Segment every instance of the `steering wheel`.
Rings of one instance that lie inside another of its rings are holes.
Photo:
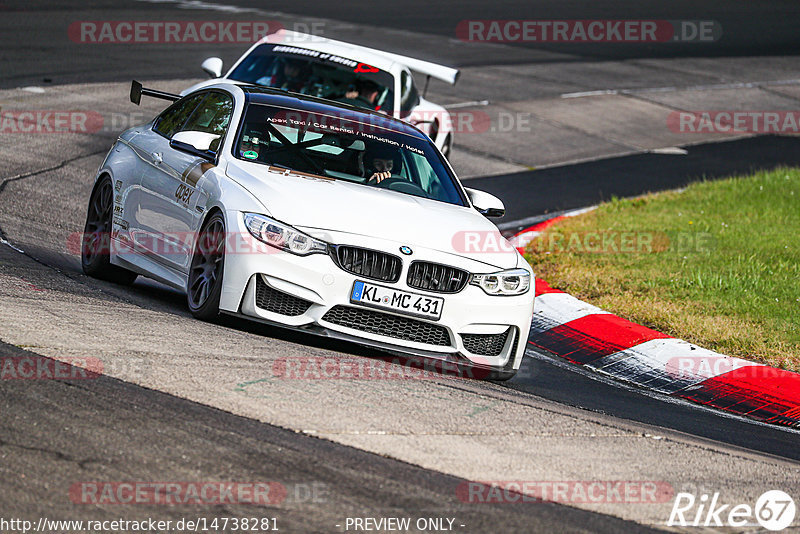
[[[429,197],[428,193],[422,188],[416,184],[407,180],[407,179],[396,177],[392,177],[384,179],[376,185],[376,187],[383,188],[404,193],[411,194],[416,196]]]

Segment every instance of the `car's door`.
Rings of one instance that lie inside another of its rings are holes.
[[[234,101],[232,95],[219,90],[210,90],[200,93],[197,99],[187,103],[186,108],[191,108],[187,114],[183,110],[177,113],[174,122],[170,116],[155,123],[146,148],[152,159],[152,164],[145,167],[142,177],[140,201],[136,216],[141,239],[138,244],[144,247],[154,260],[181,272],[187,272],[195,239],[193,234],[206,203],[207,194],[197,187],[201,176],[215,164],[205,158],[170,146],[170,141],[178,132],[195,131],[213,134],[217,137],[210,147],[211,160],[221,145],[232,115]]]
[[[152,169],[161,164],[165,150],[169,148],[168,139],[181,128],[191,115],[194,110],[205,98],[205,94],[194,94],[183,98],[171,105],[156,118],[151,125],[136,135],[129,144],[138,157],[138,170],[134,185],[131,189],[125,208],[126,223],[129,227],[129,236],[132,242],[134,254],[144,254],[150,257],[161,245],[161,238],[153,232],[161,232],[159,225],[149,208],[150,200],[145,198],[142,184],[144,175],[152,176]],[[132,257],[130,261],[137,262]]]

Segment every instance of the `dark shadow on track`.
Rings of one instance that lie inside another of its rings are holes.
[[[536,31],[534,38],[510,43],[513,47],[534,49],[601,60],[630,58],[747,56],[796,54],[800,41],[795,22],[800,16],[800,3],[782,0],[761,1],[737,0],[698,2],[691,0],[674,0],[667,2],[652,0],[622,0],[614,2],[598,2],[594,0],[575,0],[568,2],[561,0],[505,0],[490,2],[483,0],[432,3],[427,0],[411,0],[380,2],[369,0],[351,0],[343,10],[340,4],[315,0],[294,0],[291,5],[279,6],[282,11],[300,15],[313,14],[318,17],[446,36],[456,41],[458,24],[462,21],[489,20],[627,20],[714,21],[721,31],[719,38],[678,42],[672,39],[665,42],[578,42],[544,43],[542,30]],[[257,7],[264,6],[260,0],[236,0],[235,5]],[[689,36],[692,23],[685,25],[679,22],[677,34]]]
[[[793,460],[800,461],[800,448],[796,447],[800,439],[800,434],[780,428],[755,423],[736,417],[728,417],[723,414],[684,402],[671,402],[676,400],[659,394],[626,388],[592,379],[576,369],[574,371],[538,358],[526,357],[516,377],[505,384],[510,388],[560,403],[616,417],[658,426]]]
[[[685,155],[669,155],[649,153],[603,159],[584,163],[489,177],[471,179],[466,182],[469,187],[484,190],[502,199],[506,206],[506,216],[497,222],[504,229],[508,223],[547,213],[590,206],[615,197],[629,197],[657,191],[675,189],[704,178],[712,179],[747,173],[757,170],[800,165],[800,137],[767,135],[736,140],[683,147],[689,152]]]
[[[90,489],[86,504],[74,485],[90,481],[137,480],[149,485],[157,481],[230,481],[279,484],[270,490],[285,489],[285,500],[278,497],[272,504],[233,503],[235,491],[224,504],[199,503],[170,506],[150,502],[151,494],[144,497],[145,503],[134,502],[138,511],[162,519],[176,520],[182,517],[276,517],[280,530],[291,532],[331,532],[348,517],[370,513],[418,517],[445,514],[456,519],[460,532],[502,532],[547,531],[555,524],[567,532],[655,532],[648,527],[609,516],[551,503],[537,502],[525,505],[463,503],[456,489],[466,481],[378,455],[290,431],[102,375],[92,379],[64,380],[4,380],[0,387],[0,411],[14,416],[0,419],[0,444],[3,448],[5,478],[10,482],[0,487],[0,496],[7,514],[24,517],[47,513],[49,518],[67,519],[79,509],[82,519],[117,519],[122,511],[116,506],[91,504],[99,494]],[[40,366],[55,368],[52,360],[0,342],[0,357],[28,358]],[[64,370],[66,364],[59,364],[60,376],[76,376]],[[20,499],[19,494],[37,497]]]

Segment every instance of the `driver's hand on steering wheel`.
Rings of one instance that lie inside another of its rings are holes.
[[[375,181],[375,183],[379,183],[383,181],[384,179],[392,177],[391,176],[391,171],[385,171],[383,172],[379,172],[373,173],[371,177],[368,179],[368,183],[369,182]]]

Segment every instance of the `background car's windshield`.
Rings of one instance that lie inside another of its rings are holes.
[[[297,47],[283,45],[265,44],[257,47],[229,75],[230,79],[311,95],[384,112],[391,114],[393,110],[393,78],[391,74],[366,64],[337,56]]]
[[[412,195],[460,205],[466,205],[453,177],[430,142],[421,138],[391,129],[392,123],[385,121],[378,116],[351,117],[331,112],[320,113],[276,107],[250,102],[247,107],[233,152],[237,158],[392,190]]]

